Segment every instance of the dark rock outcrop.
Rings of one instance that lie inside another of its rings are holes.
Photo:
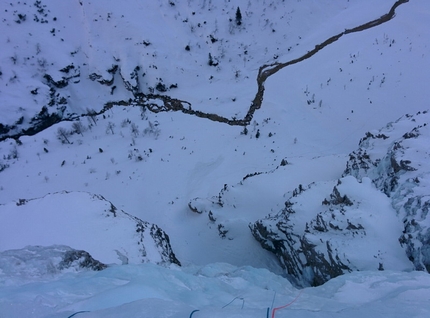
[[[344,240],[357,235],[365,235],[362,226],[354,220],[348,220],[345,207],[353,205],[346,195],[341,195],[338,189],[335,185],[328,199],[321,200],[321,204],[315,203],[317,210],[302,211],[302,194],[312,191],[313,187],[303,188],[300,194],[295,193],[285,204],[285,208],[278,214],[258,221],[250,225],[251,232],[264,248],[274,253],[280,261],[291,281],[300,286],[318,286],[330,279],[353,270],[353,266],[343,252],[338,251],[336,239]],[[318,213],[318,206],[325,210]]]
[[[50,246],[30,246],[20,249],[16,249],[0,252],[0,265],[1,273],[9,277],[18,276],[25,277],[30,276],[34,279],[42,276],[59,274],[63,272],[90,270],[99,271],[107,268],[107,265],[95,259],[87,252],[83,250],[77,250],[65,245],[54,245]]]
[[[65,269],[72,267],[85,268],[97,271],[99,271],[104,269],[108,266],[94,259],[88,252],[81,250],[76,250],[72,249],[68,250],[64,253],[62,261],[58,265],[60,270]]]
[[[159,227],[155,224],[152,224],[130,215],[122,211],[136,222],[136,231],[140,236],[139,241],[144,243],[145,236],[148,232],[156,246],[160,255],[161,259],[160,264],[172,264],[181,265],[180,261],[176,258],[175,254],[172,249],[169,236]],[[143,257],[147,257],[147,252],[146,252],[144,244],[140,244],[140,250],[143,256]]]
[[[430,162],[430,132],[429,128],[430,114],[423,112],[413,116],[408,115],[376,132],[368,132],[360,141],[358,149],[350,154],[343,177],[336,182],[316,184],[294,190],[285,204],[285,208],[276,215],[271,215],[250,225],[252,233],[262,246],[276,255],[292,281],[301,286],[320,285],[329,279],[353,270],[365,270],[404,269],[413,268],[430,272],[430,233],[429,218],[430,196],[429,192]],[[333,192],[318,202],[315,201],[321,193],[328,193],[323,187],[331,187]]]
[[[391,207],[389,199],[369,182],[358,182],[355,178],[348,176],[337,181],[317,183],[307,187],[303,187],[300,193],[294,193],[285,204],[285,208],[275,215],[271,215],[249,225],[253,235],[262,246],[276,255],[289,278],[296,286],[318,286],[333,278],[348,272],[359,270],[377,270],[382,268],[397,270],[412,269],[411,265],[397,241],[398,236],[401,231],[401,221],[396,217],[395,212]],[[321,197],[321,193],[330,193],[325,197]]]
[[[405,228],[399,239],[400,244],[404,247],[408,258],[413,262],[415,269],[430,272],[430,231],[429,220],[430,194],[428,190],[428,181],[430,174],[430,156],[429,152],[430,138],[429,124],[430,120],[430,114],[425,111],[412,115],[406,115],[394,123],[391,123],[376,133],[369,133],[360,141],[358,149],[351,154],[344,175],[351,175],[361,180],[364,177],[369,177],[378,188],[391,198],[392,205],[403,222]]]

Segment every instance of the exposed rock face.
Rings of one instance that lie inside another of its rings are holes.
[[[412,116],[408,114],[395,122],[388,125],[376,133],[369,133],[360,141],[358,149],[351,154],[344,175],[352,175],[359,179],[366,177],[371,178],[375,186],[391,198],[392,205],[403,222],[404,226],[403,232],[399,238],[401,245],[405,248],[407,255],[414,265],[415,269],[430,272],[430,229],[428,215],[430,204],[429,180],[430,172],[430,133],[429,129],[430,115],[427,111]]]
[[[315,249],[316,245],[312,244],[305,236],[304,230],[308,233],[315,232],[325,232],[326,224],[320,213],[315,220],[310,220],[312,224],[306,224],[303,230],[303,222],[294,220],[297,212],[295,205],[299,205],[296,192],[285,204],[285,208],[278,214],[256,222],[250,226],[253,235],[262,245],[266,249],[274,253],[278,258],[293,282],[299,285],[318,285],[332,277],[342,274],[342,268],[348,271],[348,267],[341,264],[330,263],[330,261],[325,259],[323,255]],[[296,229],[301,222],[302,232]],[[324,264],[324,268],[317,269],[318,265]],[[326,246],[331,250],[330,244],[326,241]],[[300,195],[304,189],[301,189]]]
[[[92,256],[87,252],[82,250],[78,250],[70,249],[65,252],[62,260],[59,264],[59,269],[63,269],[73,267],[71,266],[76,266],[80,268],[86,268],[97,271],[102,270],[108,266],[92,258]]]
[[[411,265],[397,241],[398,236],[402,228],[401,224],[390,205],[390,200],[376,189],[367,178],[360,184],[354,177],[346,177],[337,181],[312,184],[308,187],[293,191],[293,195],[285,204],[285,208],[274,216],[269,216],[250,225],[251,232],[264,248],[275,253],[289,276],[291,281],[300,286],[316,286],[344,273],[356,270],[410,269]],[[323,193],[330,193],[326,197]]]
[[[429,182],[430,166],[430,135],[429,126],[430,116],[426,111],[412,116],[408,115],[376,132],[369,132],[360,141],[358,149],[350,154],[343,177],[337,184],[321,183],[294,190],[282,211],[275,215],[271,215],[250,225],[252,233],[264,248],[276,254],[287,273],[297,285],[318,285],[347,271],[373,269],[405,269],[413,267],[417,270],[426,270],[430,273],[430,229],[428,215],[430,204]],[[329,193],[329,186],[332,190],[328,196],[322,198],[320,193]]]
[[[22,199],[13,203],[0,206],[0,251],[23,248],[29,245],[49,246],[53,244],[60,244],[87,251],[106,265],[113,263],[120,264],[150,262],[160,264],[180,264],[171,247],[168,235],[156,225],[142,220],[116,208],[113,204],[101,196],[82,192],[63,192],[48,195],[42,198],[28,200]],[[72,252],[67,254],[63,263],[72,263],[83,257],[88,258],[83,253]]]
[[[76,250],[64,245],[54,245],[45,247],[39,246],[28,246],[22,249],[8,250],[0,253],[0,265],[1,273],[7,276],[20,276],[24,277],[29,276],[33,278],[42,277],[46,275],[54,275],[66,271],[75,271],[90,270],[99,271],[104,269],[108,266],[95,259],[87,252],[82,250]]]
[[[159,227],[156,224],[152,224],[130,215],[122,211],[121,212],[126,214],[136,222],[136,231],[140,236],[140,242],[144,242],[145,238],[148,234],[148,232],[158,250],[159,255],[161,259],[160,263],[165,264],[165,263],[169,264],[170,263],[174,264],[181,265],[179,261],[176,257],[174,253],[170,244],[170,240],[168,235]],[[144,244],[141,244],[141,252],[144,257],[148,257]]]

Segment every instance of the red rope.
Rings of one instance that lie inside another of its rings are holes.
[[[277,310],[285,308],[289,306],[295,302],[300,296],[303,291],[303,289],[302,289],[295,299],[289,303],[283,306],[275,308],[272,311],[272,318],[276,317],[275,316],[275,313]]]

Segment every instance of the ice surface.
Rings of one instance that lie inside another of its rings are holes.
[[[15,280],[7,286],[0,284],[0,313],[2,317],[67,317],[79,311],[78,317],[187,317],[195,310],[193,317],[266,317],[267,310],[287,304],[296,299],[290,306],[276,311],[276,317],[361,317],[379,317],[381,313],[394,317],[426,317],[430,312],[430,275],[420,272],[358,272],[341,276],[317,288],[306,288],[301,291],[296,289],[285,279],[266,270],[247,267],[237,267],[227,264],[215,263],[204,267],[194,266],[168,268],[150,264],[113,266],[100,272],[65,273],[54,278],[46,275],[44,280],[30,283]],[[28,280],[33,280],[30,274]]]

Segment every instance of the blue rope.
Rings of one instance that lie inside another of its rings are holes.
[[[222,307],[223,309],[229,305],[235,300],[237,299],[241,299],[242,301],[242,305],[241,309],[245,308],[244,307],[245,300],[244,299],[244,298],[239,297],[235,297],[234,299],[227,304]]]
[[[88,311],[78,311],[80,312],[76,312],[68,317],[69,318],[70,318],[80,313],[90,312]]]
[[[276,295],[276,291],[275,291],[272,302],[271,307],[272,308],[273,308]]]
[[[189,318],[191,318],[195,312],[198,312],[200,310],[193,310],[190,315]]]
[[[231,304],[234,300],[238,298],[239,297],[234,297],[236,298],[232,298],[234,299],[229,302],[229,303],[222,307],[223,308],[224,308]]]

